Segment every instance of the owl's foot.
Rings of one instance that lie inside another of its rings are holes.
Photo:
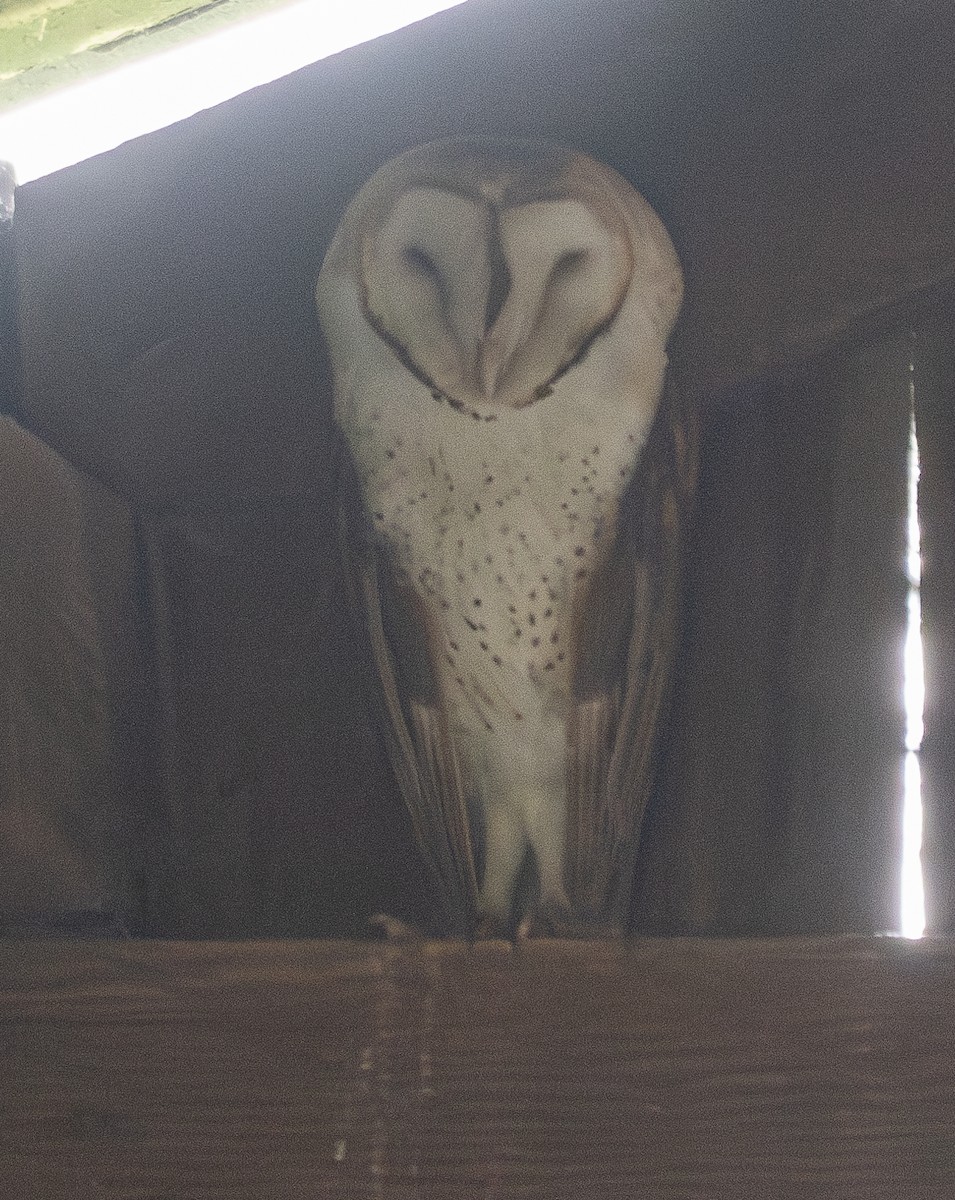
[[[369,926],[381,934],[386,941],[397,943],[407,943],[418,942],[424,940],[424,935],[418,927],[385,913],[379,913],[371,917],[368,922]]]

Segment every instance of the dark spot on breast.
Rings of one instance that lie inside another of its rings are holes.
[[[575,573],[575,578],[580,580],[586,577],[587,573],[586,568],[579,568]]]
[[[532,646],[536,648],[540,645],[540,637],[533,637],[531,641]]]
[[[554,661],[546,661],[544,669],[547,670],[553,670],[555,666]]]
[[[492,660],[496,665],[501,666],[503,661],[499,655],[494,655]]]
[[[556,629],[551,633],[550,640],[552,644],[556,644],[559,639],[559,635]]]
[[[586,551],[585,547],[579,545],[575,547],[574,553],[576,557],[581,557],[585,555]]]
[[[534,613],[528,613],[528,622],[530,626],[536,626],[536,617]]]
[[[476,607],[481,607],[483,601],[478,597],[473,598],[473,605]]]
[[[481,640],[479,644],[482,651],[487,651],[489,647],[486,641]]]
[[[465,622],[470,629],[474,632],[478,632],[478,625],[474,622],[469,619],[470,618],[465,617]]]

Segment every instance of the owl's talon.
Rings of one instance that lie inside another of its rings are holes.
[[[379,913],[371,917],[368,922],[369,926],[379,932],[388,942],[399,943],[409,943],[423,940],[423,934],[417,927],[400,919],[385,913]]]

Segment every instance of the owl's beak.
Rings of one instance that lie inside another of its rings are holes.
[[[480,385],[484,399],[488,401],[498,400],[506,385],[508,369],[514,358],[526,341],[529,331],[526,327],[527,322],[519,315],[519,308],[515,305],[505,305],[494,325],[486,334],[480,347],[478,360]]]

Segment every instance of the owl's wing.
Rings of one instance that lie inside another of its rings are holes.
[[[672,384],[668,384],[646,446],[619,514],[617,538],[601,565],[575,597],[575,642],[574,701],[570,720],[568,768],[567,885],[573,911],[623,931],[628,924],[631,889],[641,825],[653,782],[659,731],[668,706],[680,627],[682,551],[696,476],[698,430],[695,413],[681,403]]]
[[[428,613],[418,594],[371,536],[355,470],[346,448],[342,445],[338,461],[340,535],[350,599],[358,627],[364,630],[378,685],[376,692],[379,723],[385,734],[388,755],[444,916],[445,931],[462,937],[472,932],[478,892],[467,802],[459,764],[449,732],[433,655],[436,639]]]

